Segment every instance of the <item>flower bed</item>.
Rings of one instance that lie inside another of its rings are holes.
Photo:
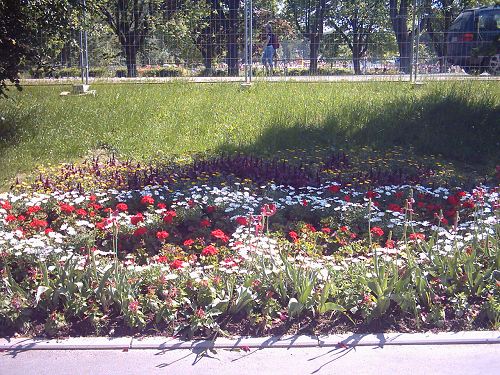
[[[105,163],[94,160],[78,165],[66,165],[46,173],[28,186],[19,184],[13,192],[0,195],[0,264],[1,270],[0,319],[4,332],[109,334],[110,330],[126,327],[133,331],[209,336],[222,331],[261,334],[286,331],[295,324],[309,323],[309,328],[325,332],[349,329],[441,329],[497,327],[500,322],[498,229],[499,191],[495,184],[483,184],[467,190],[436,185],[432,169],[418,165],[411,170],[386,171],[374,168],[361,170],[347,155],[338,152],[310,165],[236,155],[184,164],[142,165],[111,159]]]

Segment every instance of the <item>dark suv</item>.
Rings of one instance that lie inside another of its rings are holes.
[[[457,17],[448,30],[447,43],[447,59],[450,64],[460,66],[468,73],[480,73],[487,70],[490,74],[496,75],[500,75],[500,6],[491,6],[465,10]]]

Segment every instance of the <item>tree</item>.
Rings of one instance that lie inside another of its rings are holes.
[[[395,34],[399,52],[400,64],[400,69],[407,74],[410,70],[411,60],[410,62],[411,48],[412,48],[411,43],[413,30],[410,31],[408,26],[409,18],[409,12],[410,0],[389,0],[389,11],[392,28]]]
[[[160,17],[165,20],[172,16],[179,5],[183,1],[173,0],[165,0],[160,2],[159,0],[94,0],[92,3],[92,8],[100,13],[118,38],[123,52],[125,56],[128,77],[133,77],[137,76],[137,53],[144,45],[146,38],[153,29],[158,18],[155,17]]]
[[[310,64],[309,69],[311,74],[317,73],[318,53],[324,30],[325,17],[329,10],[330,10],[332,1],[328,0],[318,0],[314,1],[308,0],[287,0],[287,10],[301,35],[309,41],[310,47]]]
[[[55,51],[62,50],[64,37],[70,34],[70,30],[77,20],[75,14],[79,9],[79,5],[73,1],[65,0],[6,0],[0,3],[0,18],[2,22],[0,26],[0,96],[6,97],[7,85],[8,80],[20,90],[19,73],[24,66],[31,64],[38,69],[49,69],[47,65],[49,56]]]
[[[352,52],[353,64],[355,74],[361,74],[360,61],[366,54],[370,45],[370,40],[373,32],[382,30],[382,26],[385,14],[383,4],[384,6],[384,0],[373,0],[369,1],[363,0],[335,0],[332,5],[329,16],[329,23],[340,35]]]

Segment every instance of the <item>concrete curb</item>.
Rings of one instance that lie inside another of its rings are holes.
[[[220,338],[216,340],[183,341],[175,338],[155,337],[134,338],[130,337],[113,338],[99,337],[90,337],[72,338],[60,340],[41,340],[25,338],[0,339],[0,351],[52,350],[118,350],[141,349],[171,350],[178,349],[239,349],[256,348],[260,349],[269,348],[338,347],[346,347],[367,346],[382,347],[386,345],[431,345],[500,344],[500,332],[494,331],[469,331],[471,332],[417,333],[413,334],[401,333],[355,334],[332,335],[326,336],[276,336],[256,338],[239,337],[234,339],[226,338]]]

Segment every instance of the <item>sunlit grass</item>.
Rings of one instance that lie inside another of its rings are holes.
[[[95,85],[97,97],[58,97],[61,91],[69,89],[65,86],[26,87],[21,93],[10,92],[11,98],[0,102],[0,180],[3,184],[17,174],[33,171],[36,165],[78,160],[94,150],[103,149],[117,154],[120,158],[147,159],[159,154],[172,155],[196,152],[218,152],[222,150],[235,150],[271,154],[279,150],[320,146],[347,147],[369,146],[382,149],[394,145],[408,146],[423,154],[441,154],[448,159],[478,165],[492,165],[499,161],[500,140],[500,88],[497,82],[428,83],[423,87],[413,88],[405,83],[259,83],[248,89],[242,89],[239,84],[205,84],[173,83],[157,85]]]

